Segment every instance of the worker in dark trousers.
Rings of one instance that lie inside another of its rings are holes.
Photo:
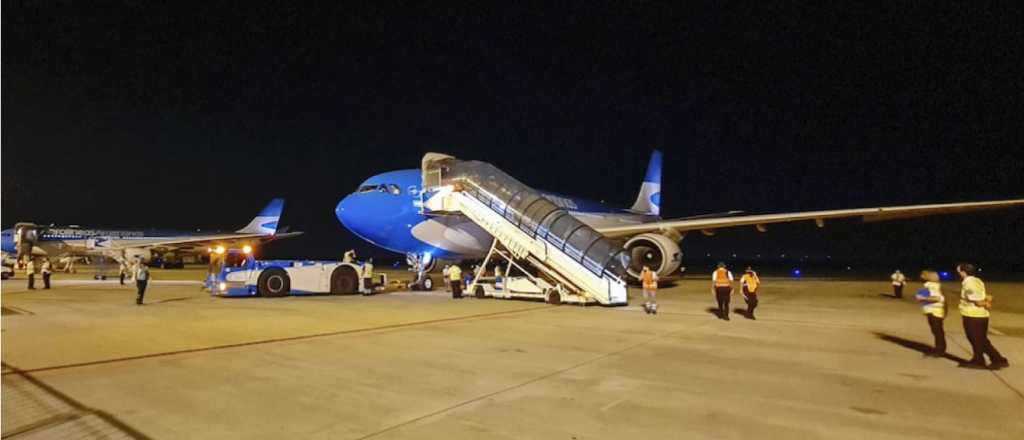
[[[136,305],[143,305],[143,302],[146,289],[150,276],[148,268],[145,263],[140,261],[137,265],[134,275],[137,287],[137,296]]]
[[[462,297],[463,286],[462,271],[460,267],[456,264],[453,264],[449,269],[449,278],[451,286],[453,299],[458,299]]]
[[[129,268],[126,261],[122,260],[119,265],[119,271],[120,285],[124,285],[126,276],[128,276]]]
[[[35,283],[35,266],[34,259],[30,258],[27,262],[25,266],[26,275],[28,280],[27,289],[31,290],[35,290],[34,281]]]
[[[754,312],[758,304],[758,289],[760,285],[759,279],[756,273],[751,267],[748,266],[744,274],[741,278],[741,285],[742,293],[747,304],[747,317],[752,320],[756,320]]]
[[[945,299],[941,289],[940,279],[937,272],[929,270],[921,271],[920,276],[925,285],[919,290],[915,296],[918,301],[922,306],[922,310],[926,317],[930,329],[935,341],[933,350],[925,355],[931,357],[943,357],[946,353],[946,343],[943,322],[945,315]]]
[[[727,321],[730,320],[729,315],[729,307],[731,295],[733,291],[732,283],[734,280],[733,274],[726,267],[725,262],[719,262],[712,276],[712,291],[716,298],[719,318]]]
[[[995,370],[1009,367],[1009,361],[998,352],[989,339],[988,330],[992,297],[987,294],[984,283],[976,275],[977,269],[975,265],[968,263],[962,263],[955,268],[963,281],[959,307],[965,333],[972,347],[973,355],[970,361],[960,365],[965,368],[980,369],[988,368]],[[986,368],[984,355],[989,357],[991,364]]]
[[[48,258],[44,258],[40,270],[42,277],[44,285],[44,289],[50,289],[50,280],[52,272],[52,268],[51,263]]]

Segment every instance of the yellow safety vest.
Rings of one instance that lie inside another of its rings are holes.
[[[987,297],[987,295],[984,283],[978,278],[973,276],[969,276],[962,281],[961,300],[959,306],[960,313],[962,316],[978,318],[986,318],[990,316],[989,310],[983,307],[977,305],[974,303],[984,301]]]
[[[943,319],[945,315],[945,309],[944,298],[941,292],[941,284],[930,281],[923,284],[925,288],[927,288],[932,298],[938,297],[943,300],[938,302],[927,302],[922,304],[922,310],[924,314],[930,314]]]
[[[759,286],[759,279],[755,275],[744,274],[741,279],[741,284],[746,286],[749,292],[756,292]]]
[[[457,266],[452,266],[449,270],[449,279],[452,281],[460,281],[462,277],[462,273],[461,269]]]

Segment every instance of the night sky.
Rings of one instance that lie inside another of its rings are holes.
[[[1019,2],[1001,6],[926,7],[807,5],[791,8],[639,2],[613,8],[590,3],[559,7],[491,9],[404,4],[396,6],[251,2],[224,5],[5,1],[2,12],[2,225],[9,228],[16,221],[127,227],[234,229],[242,226],[274,195],[288,198],[283,223],[307,235],[267,246],[265,255],[336,258],[349,246],[367,253],[385,253],[351,236],[332,215],[335,204],[367,177],[383,171],[417,167],[423,152],[437,151],[493,163],[532,186],[628,206],[636,195],[651,148],[665,151],[663,216],[670,217],[739,209],[756,213],[1024,197],[1024,16]],[[1019,271],[1024,262],[1024,212],[1019,211],[883,223],[839,222],[819,231],[810,223],[774,227],[765,235],[745,229],[683,240],[685,258],[738,253],[833,255],[854,260],[946,264],[964,258]]]

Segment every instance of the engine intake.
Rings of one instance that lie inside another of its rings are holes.
[[[644,265],[657,273],[660,278],[670,275],[680,267],[682,255],[681,249],[676,241],[664,235],[652,233],[645,233],[633,237],[627,241],[624,247],[631,257],[630,264],[627,269],[627,273],[634,278],[638,278]]]

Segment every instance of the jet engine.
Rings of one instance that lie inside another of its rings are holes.
[[[627,241],[624,247],[631,258],[627,273],[634,278],[638,278],[644,265],[657,273],[660,278],[670,275],[680,267],[682,255],[680,248],[676,241],[664,235],[653,233],[645,233],[633,237]]]
[[[148,249],[140,248],[128,248],[124,250],[124,257],[127,261],[131,262],[137,259],[144,262],[149,262],[152,256],[152,252]]]

